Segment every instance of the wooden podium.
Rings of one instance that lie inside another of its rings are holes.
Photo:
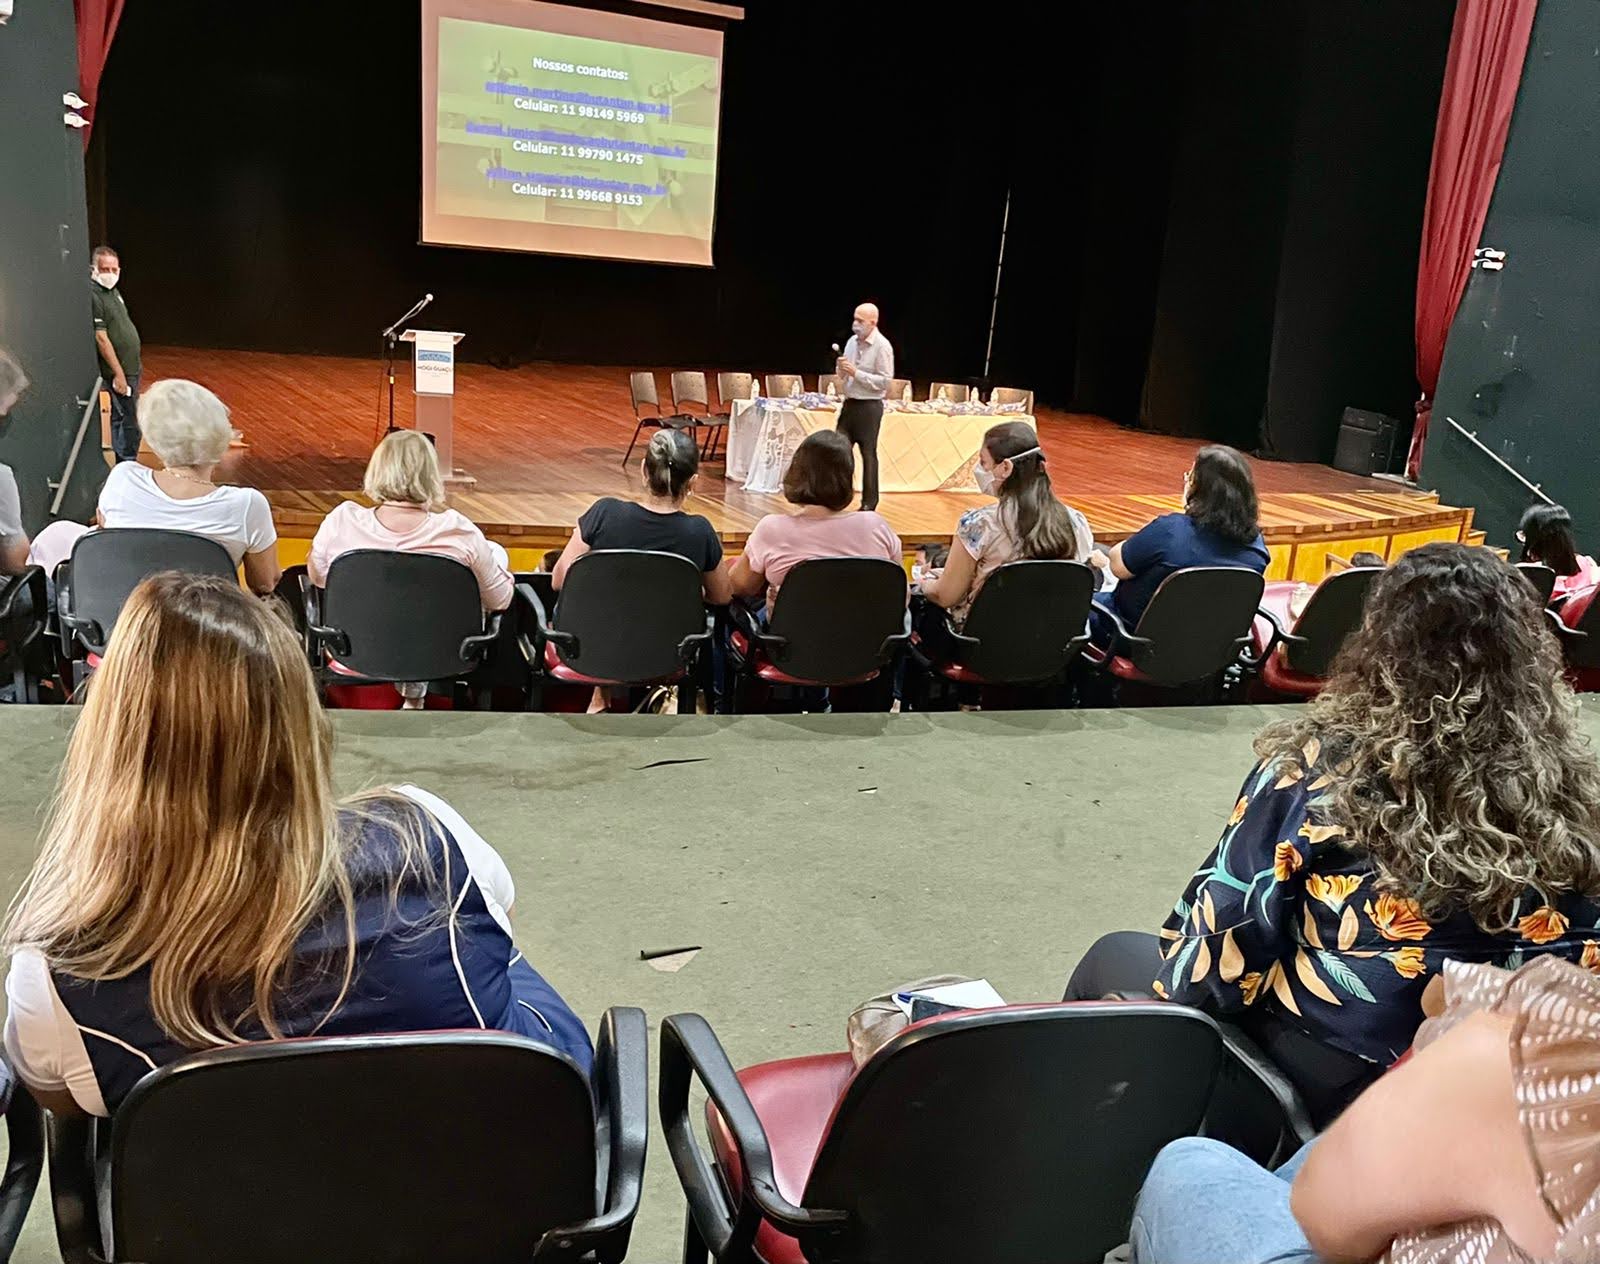
[[[454,465],[453,446],[454,347],[464,337],[462,333],[409,329],[399,335],[400,340],[413,344],[415,415],[415,428],[433,437],[443,480],[447,485],[468,486],[475,484],[476,479]]]

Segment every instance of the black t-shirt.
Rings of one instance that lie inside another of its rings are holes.
[[[686,558],[702,573],[714,569],[722,561],[722,548],[716,532],[705,517],[684,512],[656,513],[636,503],[608,497],[596,501],[579,520],[578,526],[584,541],[591,550],[632,549],[672,553]]]

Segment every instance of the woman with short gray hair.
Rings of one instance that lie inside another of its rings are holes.
[[[277,538],[269,504],[258,490],[214,483],[214,474],[231,441],[233,433],[226,405],[210,390],[192,381],[168,379],[151,386],[140,399],[137,416],[145,439],[163,465],[158,471],[133,461],[121,462],[110,471],[100,496],[96,521],[105,528],[149,528],[182,531],[211,538],[223,545],[236,565],[242,563],[248,586],[257,593],[271,593],[282,574],[276,551]]]

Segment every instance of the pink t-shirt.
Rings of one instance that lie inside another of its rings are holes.
[[[319,527],[307,558],[307,571],[313,585],[324,586],[330,564],[343,553],[358,549],[375,549],[445,556],[469,567],[477,579],[485,610],[504,610],[510,603],[515,586],[504,550],[486,539],[481,530],[461,513],[451,509],[425,515],[411,530],[393,531],[378,520],[375,509],[348,500],[335,508]]]
[[[768,585],[767,606],[771,611],[785,575],[796,565],[806,560],[840,557],[881,557],[899,564],[904,560],[901,540],[883,517],[872,511],[843,512],[825,515],[811,512],[769,515],[761,520],[751,532],[743,554],[751,569],[765,576]]]
[[[1577,555],[1578,571],[1573,575],[1557,576],[1552,595],[1554,599],[1589,589],[1600,585],[1600,568],[1593,557],[1585,555]]]

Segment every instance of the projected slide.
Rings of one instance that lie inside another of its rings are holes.
[[[710,265],[715,201],[722,42],[719,31],[529,0],[423,0],[423,241],[427,243],[676,263]]]

